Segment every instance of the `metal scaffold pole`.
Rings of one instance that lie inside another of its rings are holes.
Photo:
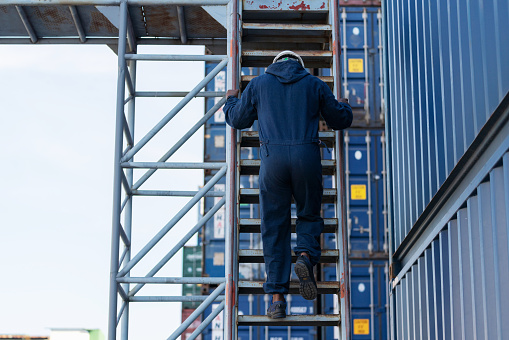
[[[350,312],[350,288],[349,277],[350,279],[348,256],[348,236],[345,193],[347,189],[345,186],[345,174],[344,133],[341,131],[335,131],[336,146],[335,150],[336,164],[336,178],[337,196],[336,215],[338,219],[338,228],[336,234],[336,245],[339,250],[339,257],[336,270],[337,278],[340,282],[340,286],[339,303],[341,319],[340,334],[340,340],[351,340],[351,332],[350,327],[351,323]],[[340,26],[339,0],[332,0],[330,14],[333,28],[332,33],[333,68],[334,84],[334,94],[338,99],[342,97],[341,88],[341,79],[340,56],[341,50],[339,26]]]
[[[131,196],[128,200],[124,209],[125,213],[124,220],[124,227],[126,235],[129,240],[131,239],[132,223],[133,201]],[[132,142],[134,139],[135,117],[135,97],[132,97],[128,103],[128,111],[127,124]],[[128,340],[129,328],[129,302],[125,302],[126,306],[122,316],[122,324],[121,328],[122,340]],[[128,64],[131,81],[134,91],[136,84],[136,60],[131,60]],[[133,169],[126,169],[126,177],[129,187],[132,187],[133,183]],[[125,249],[126,254],[123,260],[128,263],[131,259],[131,250],[130,247]],[[129,283],[122,285],[124,291],[128,292],[130,289]],[[130,276],[129,272],[126,277]]]
[[[127,26],[127,0],[122,0],[120,4],[120,21],[118,45],[118,68],[117,91],[115,141],[113,196],[112,231],[111,248],[110,279],[109,296],[109,307],[108,340],[116,340],[117,320],[118,286],[117,279],[117,275],[119,268],[119,257],[121,213],[121,196],[123,172],[120,162],[122,155],[124,121],[125,117],[124,113],[125,81],[125,69],[126,65],[125,61]],[[128,303],[124,300],[124,306]],[[124,307],[121,311],[126,311]]]
[[[226,129],[226,158],[228,169],[226,176],[226,217],[225,248],[225,256],[226,296],[224,326],[224,340],[230,340],[235,338],[236,324],[236,307],[237,284],[238,278],[235,277],[236,269],[238,260],[235,252],[236,240],[236,183],[235,185],[237,167],[236,160],[237,141],[236,130],[227,126]],[[239,7],[238,0],[233,0],[228,4],[227,17],[227,46],[228,64],[227,73],[228,77],[227,82],[227,89],[238,89],[239,87],[239,31],[238,27],[239,23]]]

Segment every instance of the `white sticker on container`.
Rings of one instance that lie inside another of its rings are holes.
[[[360,29],[358,27],[354,27],[352,31],[354,35],[359,35],[360,33]]]
[[[222,208],[217,211],[214,215],[214,238],[220,239],[224,239],[225,235],[225,210],[224,205]],[[217,184],[215,185],[214,186],[214,191],[218,191],[223,192],[225,191],[225,184]],[[214,197],[214,204],[217,204],[221,199],[221,197]]]
[[[354,154],[355,159],[358,160],[362,159],[362,152],[360,151],[356,151]]]
[[[215,78],[214,85],[214,91],[219,91],[223,92],[226,91],[226,72],[224,71],[220,71]],[[225,122],[225,116],[223,111],[221,107],[219,110],[215,112],[214,117],[214,121],[217,123],[221,123]],[[222,99],[220,98],[215,98],[214,103],[215,104],[216,104]]]
[[[366,287],[365,287],[364,283],[360,283],[358,286],[359,293],[360,291],[361,293],[365,291]]]
[[[215,135],[214,138],[214,144],[215,148],[224,148],[225,146],[225,136],[223,135]]]
[[[303,306],[292,306],[290,309],[290,313],[293,314],[305,314],[307,311],[307,307]]]
[[[214,114],[214,121],[217,123],[224,123],[225,121],[225,115],[223,111],[223,110],[222,106],[221,108],[217,110]],[[217,102],[219,102],[221,98],[215,98],[215,103],[213,104],[217,104]]]
[[[215,252],[213,256],[213,265],[216,266],[223,266],[224,264],[224,253],[222,252]]]

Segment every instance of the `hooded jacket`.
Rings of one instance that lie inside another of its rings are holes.
[[[266,73],[253,79],[247,86],[240,99],[233,96],[229,97],[223,109],[227,123],[234,128],[239,129],[250,128],[257,118],[259,122],[259,134],[260,142],[264,144],[280,144],[285,145],[315,143],[319,141],[318,136],[319,119],[321,114],[330,128],[337,130],[348,128],[351,124],[353,117],[350,105],[346,103],[338,102],[327,85],[318,78],[311,75],[296,61],[289,60],[272,64],[266,69]]]

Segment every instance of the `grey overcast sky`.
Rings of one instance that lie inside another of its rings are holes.
[[[106,46],[0,46],[0,176],[2,183],[0,202],[0,334],[49,334],[49,328],[75,327],[107,330],[107,324],[113,172],[114,129],[117,67],[117,56]],[[190,90],[204,77],[203,62],[179,63],[144,62],[138,65],[138,90]],[[166,339],[180,323],[180,303],[135,304],[131,310],[130,339]],[[137,198],[135,202],[133,245],[135,254],[189,199],[168,198]],[[156,161],[204,112],[204,99],[194,99],[166,128],[137,155],[137,161]],[[143,276],[197,220],[198,209],[197,205],[133,271],[134,276]],[[159,174],[147,182],[147,189],[196,190],[203,182],[202,171],[167,171]],[[137,140],[165,115],[179,99],[138,99],[137,104]],[[175,156],[174,161],[203,161],[203,132],[199,131]],[[139,53],[203,54],[204,47],[141,47]],[[179,295],[181,286],[146,287],[139,294]],[[165,276],[181,276],[182,258],[179,253],[159,274]]]

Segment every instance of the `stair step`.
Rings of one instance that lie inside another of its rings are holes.
[[[259,188],[240,188],[240,203],[257,204],[259,203]],[[332,203],[336,202],[337,196],[337,190],[334,188],[328,188],[323,190],[322,203]]]
[[[328,24],[298,24],[276,23],[243,23],[242,26],[244,30],[282,30],[289,31],[287,30],[309,31],[331,31],[332,26]]]
[[[340,323],[340,315],[336,314],[332,314],[328,315],[289,315],[285,318],[279,319],[272,319],[264,315],[238,315],[237,318],[238,326],[312,326],[338,326]]]
[[[271,64],[275,56],[281,52],[280,50],[242,50],[242,67],[266,67]],[[317,68],[330,68],[332,61],[332,51],[322,50],[295,50],[294,52],[298,54],[303,60],[306,66],[306,67]]]
[[[259,140],[259,131],[241,131],[241,147],[260,147]],[[333,147],[335,140],[335,131],[319,131],[319,139],[323,142],[329,147]]]
[[[240,233],[260,233],[261,219],[257,219],[241,218],[239,222]],[[324,228],[323,233],[335,233],[337,230],[338,220],[335,218],[324,218]],[[295,232],[296,223],[296,219],[292,217],[291,224],[292,232],[296,233]]]
[[[239,249],[238,253],[239,257],[239,263],[264,263],[263,253],[263,249]],[[321,257],[320,259],[320,263],[336,263],[338,259],[339,255],[339,250],[335,249],[326,249],[322,251]],[[292,264],[296,261],[297,257],[292,250]]]
[[[258,159],[254,160],[240,160],[240,175],[258,175],[260,170],[261,160]],[[322,175],[333,175],[336,169],[336,165],[335,160],[321,160],[322,168]]]
[[[240,280],[238,284],[239,294],[265,294],[263,287],[264,281],[248,281]],[[337,294],[339,291],[339,281],[325,281],[323,282],[317,282],[318,294]],[[299,282],[290,282],[289,294],[299,294]]]

